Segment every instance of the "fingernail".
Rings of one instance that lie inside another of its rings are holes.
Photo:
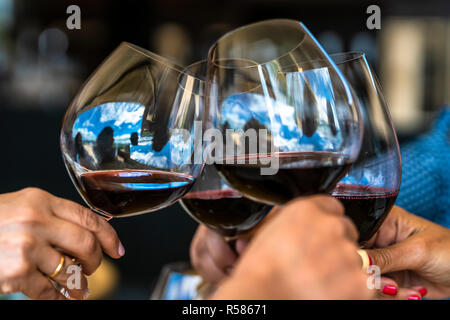
[[[372,260],[370,256],[371,255],[367,255],[369,260],[369,266],[372,266],[373,264]]]
[[[124,246],[123,246],[121,242],[119,242],[119,247],[118,252],[121,257],[124,256],[125,252]]]
[[[83,299],[85,300],[89,297],[90,293],[90,290],[88,289],[87,288],[83,295]]]
[[[383,294],[389,295],[391,296],[395,296],[397,293],[397,287],[396,287],[392,285],[389,285],[385,286],[382,290]]]
[[[427,289],[425,288],[421,288],[419,291],[419,292],[423,298],[427,293]]]
[[[421,297],[416,295],[411,295],[413,296],[409,296],[408,299],[409,300],[421,300]]]

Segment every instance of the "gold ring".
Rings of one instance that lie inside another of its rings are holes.
[[[64,266],[65,262],[65,256],[63,255],[61,255],[61,259],[60,262],[53,273],[50,275],[48,275],[48,277],[53,278],[57,276],[62,270]]]
[[[365,250],[357,250],[357,252],[360,256],[362,260],[362,271],[365,272],[366,272],[368,267],[371,265],[369,256]]]

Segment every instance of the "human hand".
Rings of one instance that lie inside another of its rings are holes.
[[[391,297],[417,299],[426,294],[430,298],[446,298],[450,296],[450,229],[441,226],[409,213],[396,205],[372,240],[366,246],[375,248],[367,251],[373,264],[380,267],[380,272],[390,279],[391,285],[397,288],[397,293]]]
[[[191,243],[190,251],[191,263],[199,274],[209,283],[216,284],[229,275],[240,254],[242,253],[248,242],[248,236],[242,236],[234,241],[234,248],[231,248],[230,245],[222,235],[211,229],[203,225],[199,225]]]
[[[73,202],[52,195],[44,191],[33,188],[28,188],[20,191],[0,195],[0,293],[22,292],[33,299],[66,299],[61,293],[57,291],[46,275],[53,274],[64,257],[64,264],[62,270],[51,279],[66,289],[70,297],[78,299],[86,298],[89,293],[85,276],[81,273],[80,287],[73,289],[68,288],[68,278],[72,274],[65,272],[69,266],[81,264],[83,273],[90,276],[100,265],[102,258],[102,249],[113,258],[119,258],[124,255],[124,250],[116,233],[109,223],[88,209]]]
[[[295,200],[280,208],[278,214],[274,215],[262,225],[237,263],[230,277],[226,279],[213,296],[214,299],[369,299],[374,295],[374,291],[367,289],[367,276],[361,270],[361,260],[357,252],[357,233],[356,229],[349,219],[344,216],[343,206],[334,198],[327,196],[315,196]]]

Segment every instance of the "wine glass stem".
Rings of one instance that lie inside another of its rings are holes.
[[[104,219],[106,220],[104,221],[110,221],[113,217],[114,216],[108,215],[98,210],[91,208],[92,211],[96,214]]]

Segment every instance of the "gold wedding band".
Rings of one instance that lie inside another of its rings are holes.
[[[371,263],[370,264],[370,259],[366,251],[359,249],[361,250],[357,250],[357,252],[360,256],[362,260],[362,271],[365,272],[366,272],[368,267],[369,267]]]
[[[49,278],[53,278],[57,276],[62,270],[64,266],[65,262],[65,256],[63,255],[61,255],[61,259],[60,262],[53,273],[50,275],[48,275]]]

